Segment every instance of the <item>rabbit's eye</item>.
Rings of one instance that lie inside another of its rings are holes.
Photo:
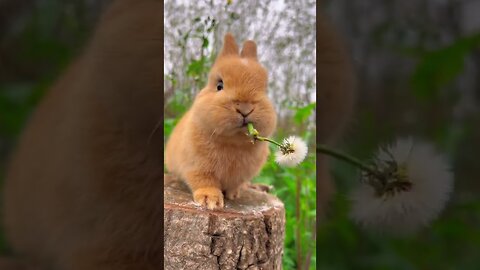
[[[223,81],[221,80],[219,80],[217,84],[217,91],[219,91],[223,90]]]

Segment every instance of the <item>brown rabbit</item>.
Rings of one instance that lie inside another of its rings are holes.
[[[160,131],[149,137],[162,116],[162,70],[163,64],[162,49],[162,2],[155,0],[115,0],[102,19],[88,47],[47,94],[34,113],[20,138],[6,177],[3,216],[4,225],[9,242],[17,255],[34,265],[33,269],[78,270],[130,270],[162,269],[163,204],[161,200],[163,192],[163,167],[162,152],[163,138]]]
[[[267,96],[267,72],[257,60],[256,44],[252,41],[246,41],[240,53],[232,34],[227,34],[224,39],[223,48],[211,70],[207,85],[198,93],[192,106],[175,127],[166,146],[166,162],[167,170],[186,182],[193,192],[194,201],[210,209],[222,208],[224,204],[224,193],[228,199],[236,199],[240,194],[242,189],[260,170],[266,161],[269,151],[267,143],[261,142],[251,143],[251,139],[247,135],[247,123],[251,122],[262,136],[270,136],[274,131],[276,124],[276,115],[273,107]]]

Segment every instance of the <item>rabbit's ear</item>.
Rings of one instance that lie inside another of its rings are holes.
[[[222,50],[220,56],[231,55],[238,55],[238,50],[239,50],[237,45],[235,39],[231,33],[227,33],[224,38],[224,42]]]
[[[256,60],[257,60],[257,49],[256,44],[255,42],[251,40],[248,40],[244,42],[243,47],[241,53],[241,57],[248,58],[252,58]]]

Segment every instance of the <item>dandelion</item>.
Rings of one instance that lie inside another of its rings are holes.
[[[401,139],[392,145],[379,151],[371,164],[366,164],[351,156],[329,148],[323,145],[317,145],[317,152],[343,160],[357,167],[362,170],[360,186],[352,192],[351,198],[353,205],[350,217],[364,227],[401,234],[413,232],[431,223],[445,207],[453,187],[453,175],[444,156],[436,152],[430,144],[420,142],[414,143],[412,139]],[[306,156],[308,149],[304,141],[297,137],[292,136],[284,140],[282,144],[268,138],[261,137],[252,124],[248,124],[248,135],[253,138],[253,143],[257,140],[270,142],[278,146],[280,150],[275,153],[277,163],[284,166],[291,167],[298,165]]]
[[[414,143],[412,139],[402,139],[386,149],[380,149],[373,164],[374,171],[362,173],[362,183],[352,194],[351,198],[353,203],[351,216],[356,222],[365,227],[402,234],[412,232],[427,225],[437,217],[446,204],[453,185],[453,175],[444,156],[437,153],[431,145],[424,143]]]
[[[278,164],[288,167],[292,167],[297,166],[300,162],[304,160],[307,154],[308,150],[306,143],[301,139],[295,136],[291,136],[288,138],[283,140],[283,147],[279,147],[279,150],[275,154],[276,157],[275,160]]]
[[[296,166],[305,159],[308,151],[308,148],[305,142],[300,138],[295,136],[291,136],[283,141],[283,143],[281,144],[271,139],[260,136],[258,132],[250,122],[247,126],[248,128],[248,133],[247,135],[253,138],[252,144],[255,140],[266,141],[272,143],[278,146],[279,150],[275,153],[277,163],[283,166],[290,167]]]

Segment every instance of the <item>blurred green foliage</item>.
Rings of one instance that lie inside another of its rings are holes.
[[[459,38],[449,45],[436,50],[423,52],[419,54],[419,62],[412,76],[412,93],[418,98],[427,102],[437,97],[438,91],[444,86],[452,82],[464,70],[465,60],[472,52],[476,48],[480,46],[480,34],[475,34],[473,35]]]

